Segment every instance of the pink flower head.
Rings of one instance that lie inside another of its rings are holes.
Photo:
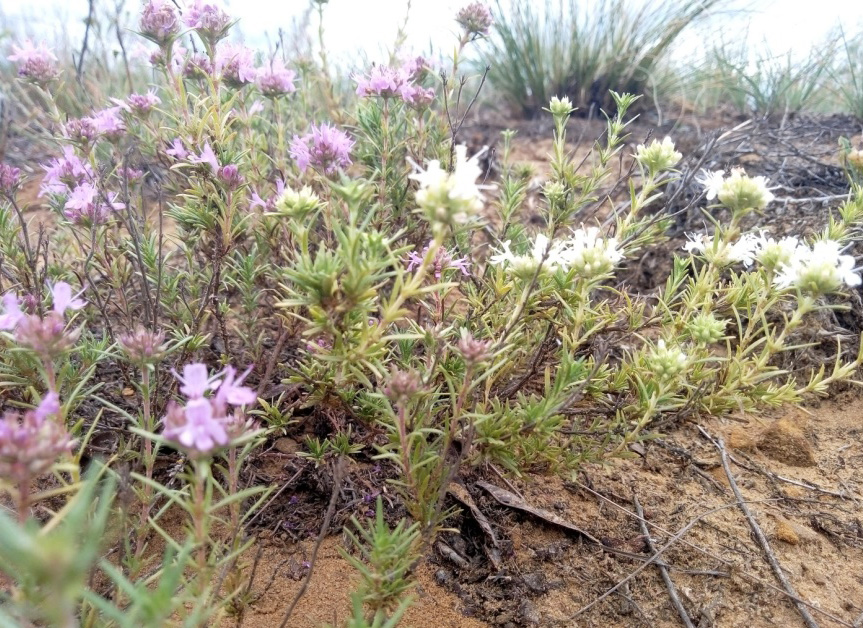
[[[163,420],[164,424],[163,436],[167,439],[176,442],[189,452],[193,456],[197,456],[209,454],[215,449],[228,444],[229,438],[223,421],[213,416],[213,407],[207,399],[198,398],[189,401],[185,407],[180,406],[172,401]]]
[[[238,88],[255,81],[257,73],[254,63],[254,52],[246,46],[226,43],[219,48],[216,58],[216,68],[227,84]]]
[[[59,72],[56,66],[57,59],[44,42],[36,46],[29,40],[25,40],[21,46],[12,45],[13,54],[7,58],[18,64],[18,76],[22,78],[42,85],[46,84],[57,77]]]
[[[143,94],[134,93],[129,95],[125,102],[118,99],[112,99],[118,106],[131,113],[142,118],[148,116],[154,107],[162,102],[152,89]]]
[[[194,4],[187,10],[184,20],[188,27],[196,30],[200,36],[212,46],[225,37],[231,25],[231,18],[218,5],[205,3],[201,0],[195,0]]]
[[[71,287],[67,282],[60,281],[51,286],[52,299],[53,303],[53,311],[62,316],[67,309],[76,310],[82,309],[86,303],[84,300],[78,298],[83,292],[83,290],[73,296]]]
[[[20,181],[20,169],[4,164],[0,163],[0,194],[5,195],[11,195],[17,187]]]
[[[177,15],[170,1],[166,0],[149,0],[143,9],[140,21],[141,34],[155,43],[161,45],[168,43],[178,34],[180,26]]]
[[[172,143],[170,148],[166,149],[165,152],[168,155],[173,157],[178,160],[182,160],[187,158],[190,152],[184,148],[183,141],[179,138],[175,138]]]
[[[475,36],[483,36],[488,35],[493,22],[493,18],[490,9],[486,4],[477,1],[470,4],[461,9],[456,16],[456,20],[462,27],[468,35]]]
[[[302,173],[310,166],[323,173],[330,174],[351,165],[350,153],[354,143],[346,133],[328,124],[317,126],[313,124],[310,128],[310,132],[301,137],[295,135],[290,147],[290,155],[297,163],[298,167]]]
[[[95,112],[91,117],[94,127],[99,134],[104,136],[110,140],[115,140],[122,136],[126,130],[125,124],[119,115],[120,109],[119,105]]]
[[[241,427],[252,424],[245,421],[240,410],[229,413],[229,406],[239,406],[254,403],[257,399],[255,393],[249,388],[241,385],[251,368],[237,378],[235,369],[230,366],[210,377],[206,365],[199,363],[185,365],[182,378],[174,370],[174,375],[182,384],[180,390],[188,399],[184,407],[172,402],[164,418],[164,437],[177,443],[193,456],[207,455],[217,448],[227,445],[232,437],[241,435]],[[207,398],[206,393],[215,390],[215,395]]]
[[[209,57],[204,53],[196,53],[189,56],[185,61],[183,68],[183,73],[187,78],[194,79],[204,79],[213,75],[214,71],[213,65]]]
[[[188,160],[192,163],[208,165],[214,174],[218,173],[220,166],[219,162],[210,144],[207,142],[198,156],[193,156]]]
[[[363,97],[375,95],[387,98],[395,96],[402,81],[396,70],[388,66],[378,65],[374,65],[366,75],[356,78],[357,84],[356,95]]]
[[[56,393],[49,392],[36,410],[27,411],[22,418],[18,413],[6,412],[0,422],[0,478],[19,484],[27,484],[40,475],[48,471],[60,455],[71,452],[74,442],[59,421],[47,420],[49,416],[59,413],[59,400]]]
[[[100,224],[105,222],[113,211],[123,209],[126,205],[116,202],[116,194],[112,197],[108,203],[103,202],[97,187],[89,182],[84,182],[72,189],[64,206],[64,215],[72,222],[78,224],[85,223]]]
[[[93,119],[89,117],[78,119],[73,119],[67,122],[63,128],[63,134],[71,140],[86,149],[91,144],[98,138],[99,134]]]
[[[444,270],[451,269],[459,270],[465,277],[470,275],[469,268],[470,262],[465,258],[456,258],[445,247],[439,247],[432,263],[434,275],[437,280],[440,280]],[[429,251],[431,243],[422,250],[421,254],[414,252],[409,253],[407,261],[407,270],[412,271],[421,265],[424,258]]]
[[[42,166],[46,173],[40,188],[40,196],[51,194],[63,195],[68,193],[70,189],[92,179],[94,175],[93,171],[89,164],[83,161],[77,155],[73,146],[64,146],[62,157],[53,159],[47,166]]]
[[[275,98],[286,94],[293,93],[296,89],[294,85],[295,75],[293,71],[286,68],[280,60],[275,60],[267,67],[259,70],[257,78],[257,84],[258,88],[264,96],[271,98]]]
[[[9,330],[14,329],[25,315],[20,308],[20,302],[16,294],[10,291],[4,294],[2,298],[3,311],[0,315],[0,330]]]

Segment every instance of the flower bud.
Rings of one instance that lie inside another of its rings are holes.
[[[302,219],[318,209],[322,206],[321,200],[310,187],[304,186],[299,192],[286,186],[282,193],[277,199],[275,203],[275,208],[278,213],[285,216],[298,219]]]
[[[570,100],[568,97],[560,98],[556,96],[551,98],[549,110],[555,118],[562,118],[570,115],[574,109]]]
[[[710,313],[696,315],[687,326],[687,331],[694,342],[704,345],[712,344],[722,339],[724,335],[727,321],[717,319]]]
[[[164,343],[165,335],[160,332],[153,332],[139,325],[134,332],[122,335],[118,339],[120,345],[130,361],[140,364],[153,364],[159,362],[163,357],[167,349]]]
[[[657,379],[663,382],[669,381],[680,375],[688,367],[688,359],[686,355],[679,347],[673,346],[667,346],[664,340],[660,339],[657,344],[647,358],[647,364]]]
[[[489,7],[483,3],[477,1],[466,6],[459,11],[456,17],[457,22],[469,36],[483,36],[488,35],[493,22],[493,18]]]
[[[461,329],[461,337],[456,346],[457,351],[461,354],[466,363],[470,366],[478,364],[485,361],[489,358],[489,351],[491,343],[487,341],[481,341],[474,338],[466,329]]]

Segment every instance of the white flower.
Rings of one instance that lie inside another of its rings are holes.
[[[735,243],[728,243],[704,234],[687,234],[689,241],[685,243],[683,248],[691,254],[700,254],[708,261],[721,267],[727,266],[737,262],[742,263],[747,267],[751,266],[755,258],[756,238],[750,234],[743,235]]]
[[[455,148],[456,160],[454,170],[451,174],[441,167],[439,160],[431,160],[425,170],[414,164],[418,171],[409,177],[419,182],[420,187],[416,194],[416,202],[425,212],[429,219],[435,222],[445,222],[465,223],[469,218],[482,210],[484,197],[481,190],[493,189],[493,186],[479,185],[475,182],[483,173],[478,159],[487,149],[482,150],[468,160],[466,146],[460,145]]]
[[[707,200],[713,200],[718,196],[719,192],[723,185],[725,172],[724,170],[713,171],[703,170],[701,172],[701,176],[698,180],[704,187],[706,191],[706,196]]]
[[[649,145],[639,144],[636,149],[636,158],[642,166],[648,169],[649,172],[655,173],[672,168],[679,162],[682,156],[675,148],[674,144],[670,137],[666,136],[661,143],[655,139]]]
[[[514,255],[510,249],[511,241],[507,241],[502,244],[502,250],[488,259],[492,265],[502,265],[508,273],[524,278],[532,277],[538,266],[542,263],[544,271],[554,272],[561,264],[559,243],[552,244],[549,250],[549,238],[543,234],[537,234],[530,252],[522,255]],[[550,251],[546,258],[546,250]]]
[[[602,238],[600,229],[596,227],[575,229],[571,238],[563,243],[559,251],[559,258],[562,266],[575,269],[580,276],[587,279],[592,279],[610,273],[618,262],[623,258],[623,252],[619,249],[617,239],[613,237]]]
[[[761,231],[758,236],[753,236],[755,244],[755,257],[761,265],[771,270],[791,263],[799,251],[807,249],[804,244],[803,246],[795,236],[786,236],[777,241],[776,239],[766,237],[764,231]]]
[[[781,289],[795,287],[803,291],[817,295],[826,294],[838,291],[844,284],[851,287],[861,285],[861,277],[855,270],[855,260],[853,256],[841,254],[841,244],[833,240],[819,240],[813,244],[811,249],[805,246],[798,247],[791,261],[780,266],[779,271],[774,280],[775,285]]]

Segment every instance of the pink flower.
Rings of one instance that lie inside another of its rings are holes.
[[[69,121],[64,125],[63,130],[64,135],[74,142],[79,144],[86,148],[99,137],[99,133],[92,118],[87,117],[79,119],[73,119]]]
[[[238,406],[255,403],[256,394],[249,388],[241,385],[251,368],[238,378],[234,368],[230,366],[210,377],[206,365],[199,363],[185,365],[182,378],[174,370],[174,375],[182,384],[180,391],[188,398],[184,407],[172,401],[163,420],[164,426],[163,434],[166,439],[173,441],[188,452],[190,456],[206,456],[216,448],[226,446],[232,437],[240,436],[244,427],[251,428],[254,424],[246,422],[240,410],[229,412],[229,406]],[[207,397],[207,393],[215,390],[215,395]]]
[[[254,52],[245,46],[226,43],[219,48],[216,58],[216,68],[227,84],[238,88],[255,81],[257,73],[254,63]]]
[[[123,110],[140,117],[146,117],[156,105],[161,103],[160,99],[152,89],[144,94],[134,93],[129,95],[125,101],[115,98],[110,100]]]
[[[362,97],[378,96],[386,99],[398,97],[408,104],[415,105],[428,105],[434,97],[434,90],[417,85],[415,81],[420,78],[427,64],[425,59],[418,57],[397,68],[379,65],[373,66],[367,74],[355,79],[357,83],[356,94]]]
[[[45,84],[56,78],[59,72],[56,66],[57,59],[50,49],[43,42],[36,46],[29,40],[25,40],[21,46],[12,45],[13,53],[8,59],[18,64],[18,76],[39,84]]]
[[[122,136],[126,130],[125,124],[118,114],[121,108],[117,106],[104,109],[97,112],[90,117],[97,132],[110,140],[115,140]]]
[[[468,35],[479,36],[483,36],[488,35],[494,19],[488,6],[481,2],[473,2],[460,10],[456,16],[456,20],[462,27]]]
[[[166,149],[165,152],[168,155],[173,157],[178,160],[182,160],[188,158],[189,152],[184,148],[183,141],[179,138],[175,138],[172,143],[171,148]]]
[[[224,378],[218,387],[214,402],[218,406],[224,407],[228,405],[240,406],[252,404],[257,401],[257,396],[251,388],[241,385],[251,371],[251,366],[240,376],[236,378],[236,370],[231,366],[227,366],[223,372]]]
[[[298,167],[302,173],[310,166],[326,174],[330,174],[351,164],[350,153],[354,143],[346,133],[328,124],[317,126],[313,124],[310,128],[310,132],[301,137],[295,135],[290,147],[290,155],[297,163]]]
[[[196,30],[200,36],[212,46],[225,37],[231,25],[231,17],[215,4],[208,4],[200,0],[195,0],[194,4],[188,9],[184,19],[187,26]]]
[[[84,300],[77,298],[83,291],[83,290],[73,296],[71,287],[67,282],[60,281],[51,286],[52,299],[53,303],[53,311],[62,316],[67,309],[76,310],[82,309],[86,303]]]
[[[192,157],[188,160],[192,163],[201,164],[205,164],[209,166],[214,174],[218,172],[220,167],[219,161],[209,143],[207,142],[199,155]]]
[[[65,146],[63,150],[63,157],[52,159],[48,166],[41,166],[45,171],[45,176],[40,187],[40,196],[51,194],[63,195],[68,193],[69,189],[93,178],[94,174],[90,165],[79,158],[73,146]]]
[[[295,92],[295,88],[294,84],[295,76],[294,72],[286,68],[280,60],[274,60],[268,68],[264,68],[259,71],[257,79],[257,85],[262,94],[267,97],[272,98]]]
[[[0,477],[17,484],[27,484],[40,475],[48,471],[60,456],[71,451],[74,445],[74,441],[59,421],[46,420],[51,416],[58,414],[60,409],[59,399],[55,392],[49,392],[35,410],[27,411],[22,418],[18,413],[6,412],[0,422]]]
[[[12,292],[7,292],[2,296],[3,312],[0,316],[0,330],[9,330],[14,329],[25,315],[20,308],[20,302],[17,296]]]
[[[276,195],[273,196],[264,201],[258,193],[254,191],[251,193],[250,209],[255,209],[256,207],[260,207],[266,211],[273,211],[275,208],[275,203],[278,197],[284,192],[285,186],[285,182],[281,179],[276,179]]]
[[[464,276],[470,276],[469,267],[470,262],[465,258],[454,258],[452,254],[443,247],[439,247],[432,263],[434,275],[437,280],[440,280],[444,270],[451,269],[459,269]],[[409,253],[407,263],[407,270],[412,271],[421,265],[424,258],[429,251],[431,246],[429,243],[422,251],[420,255],[415,252]]]
[[[190,400],[184,408],[172,402],[164,419],[164,426],[163,435],[166,439],[175,441],[192,453],[201,454],[207,454],[217,447],[227,445],[229,441],[224,422],[216,419],[213,415],[213,407],[208,400],[201,398]]]
[[[220,382],[219,378],[220,374],[210,377],[206,365],[201,363],[192,363],[184,366],[182,377],[176,371],[172,371],[176,379],[181,382],[182,386],[180,388],[181,393],[190,398],[196,398],[203,397],[206,393],[217,389]]]
[[[112,197],[108,203],[104,203],[95,184],[84,182],[75,187],[69,195],[64,206],[64,215],[72,222],[77,224],[89,222],[100,224],[106,221],[112,212],[126,208],[123,203],[116,202],[116,194]]]
[[[164,45],[178,34],[180,26],[177,15],[171,3],[167,0],[151,0],[143,7],[140,23],[141,34],[159,45]]]

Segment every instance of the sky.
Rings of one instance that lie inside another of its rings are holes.
[[[719,24],[723,24],[726,39],[749,33],[751,43],[765,42],[773,52],[782,54],[790,50],[802,56],[816,43],[822,41],[831,29],[841,23],[848,34],[859,32],[863,23],[863,3],[858,0],[725,0],[727,6],[750,6],[746,16],[712,22],[706,32],[689,34],[686,46],[698,47],[703,38],[715,35]],[[358,50],[373,60],[383,57],[385,48],[391,46],[398,28],[405,18],[407,0],[330,0],[324,9],[325,40],[329,54],[336,60],[349,61],[355,59]],[[77,42],[83,30],[83,21],[87,11],[87,0],[0,0],[0,15],[8,28],[24,22],[32,32],[56,46],[64,36]],[[301,16],[309,0],[223,0],[230,13],[240,19],[239,26],[247,42],[262,46],[273,40],[279,27],[290,30],[291,19]],[[416,52],[427,51],[431,41],[442,47],[452,41],[455,30],[453,15],[470,0],[412,0],[410,16],[407,23],[408,47]],[[139,0],[127,0],[127,6],[132,9],[139,5]],[[317,29],[317,19],[312,17],[312,26]],[[115,0],[100,0],[111,6]],[[589,6],[590,0],[578,0]]]

